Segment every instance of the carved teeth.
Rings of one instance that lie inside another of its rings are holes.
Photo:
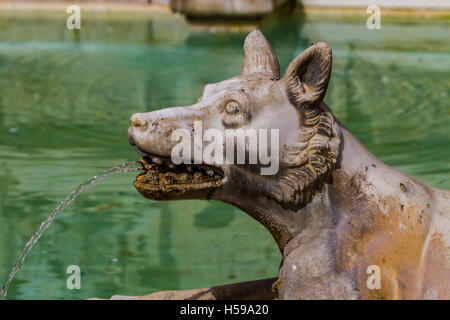
[[[162,160],[161,159],[156,157],[152,157],[152,160],[154,163],[159,165],[162,164]]]
[[[198,178],[202,176],[208,176],[213,178],[219,175],[214,169],[207,166],[202,165],[186,164],[175,164],[168,158],[160,158],[152,155],[148,155],[147,159],[160,167],[161,172],[168,176],[173,176],[184,173],[189,173],[190,175]]]

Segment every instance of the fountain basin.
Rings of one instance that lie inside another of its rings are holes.
[[[206,18],[210,19],[217,18],[262,18],[268,15],[280,7],[289,3],[295,3],[295,1],[289,0],[171,0],[170,5],[172,10],[183,14],[190,18],[197,18],[202,19]]]

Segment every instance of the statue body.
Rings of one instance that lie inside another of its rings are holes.
[[[292,299],[448,299],[450,295],[449,227],[450,192],[432,188],[393,168],[382,163],[362,145],[345,128],[341,127],[341,149],[337,167],[332,174],[332,184],[326,184],[321,192],[302,210],[300,219],[295,216],[297,230],[294,237],[283,247],[283,262],[276,287],[280,298]],[[372,273],[371,266],[379,267],[380,284],[378,289],[367,283]]]
[[[211,288],[150,294],[144,298],[171,298],[228,299],[239,298],[318,299],[450,299],[450,233],[450,192],[430,187],[401,172],[382,163],[355,138],[334,116],[323,100],[331,74],[332,54],[327,43],[314,44],[292,61],[281,78],[277,57],[263,35],[257,29],[248,36],[244,45],[245,55],[241,75],[218,83],[205,86],[201,98],[192,106],[169,108],[147,113],[134,114],[130,119],[129,141],[143,157],[145,172],[136,178],[135,187],[145,197],[156,200],[213,199],[235,205],[267,228],[277,243],[283,257],[278,278]],[[181,128],[193,132],[195,121],[201,121],[204,129],[213,128],[225,133],[227,129],[279,129],[279,171],[274,175],[261,175],[259,170],[264,164],[225,164],[219,163],[173,164],[171,151],[178,142],[170,138],[174,130]]]

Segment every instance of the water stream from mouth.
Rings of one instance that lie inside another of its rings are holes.
[[[58,205],[51,215],[41,224],[38,230],[30,239],[20,253],[12,269],[7,277],[0,293],[0,300],[5,298],[10,284],[14,277],[21,267],[26,257],[30,251],[59,213],[63,211],[79,194],[93,187],[100,182],[112,175],[115,175],[127,172],[142,170],[142,166],[139,162],[135,161],[133,162],[129,162],[116,166],[104,171],[79,185],[62,201]]]

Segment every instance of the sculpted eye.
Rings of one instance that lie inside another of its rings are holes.
[[[223,97],[220,106],[220,111],[222,114],[222,121],[223,125],[227,128],[238,128],[248,123],[251,119],[252,104],[248,96],[244,93],[236,91],[232,91]]]
[[[239,103],[233,100],[230,100],[226,105],[225,110],[227,114],[236,114],[240,112],[240,107]]]

